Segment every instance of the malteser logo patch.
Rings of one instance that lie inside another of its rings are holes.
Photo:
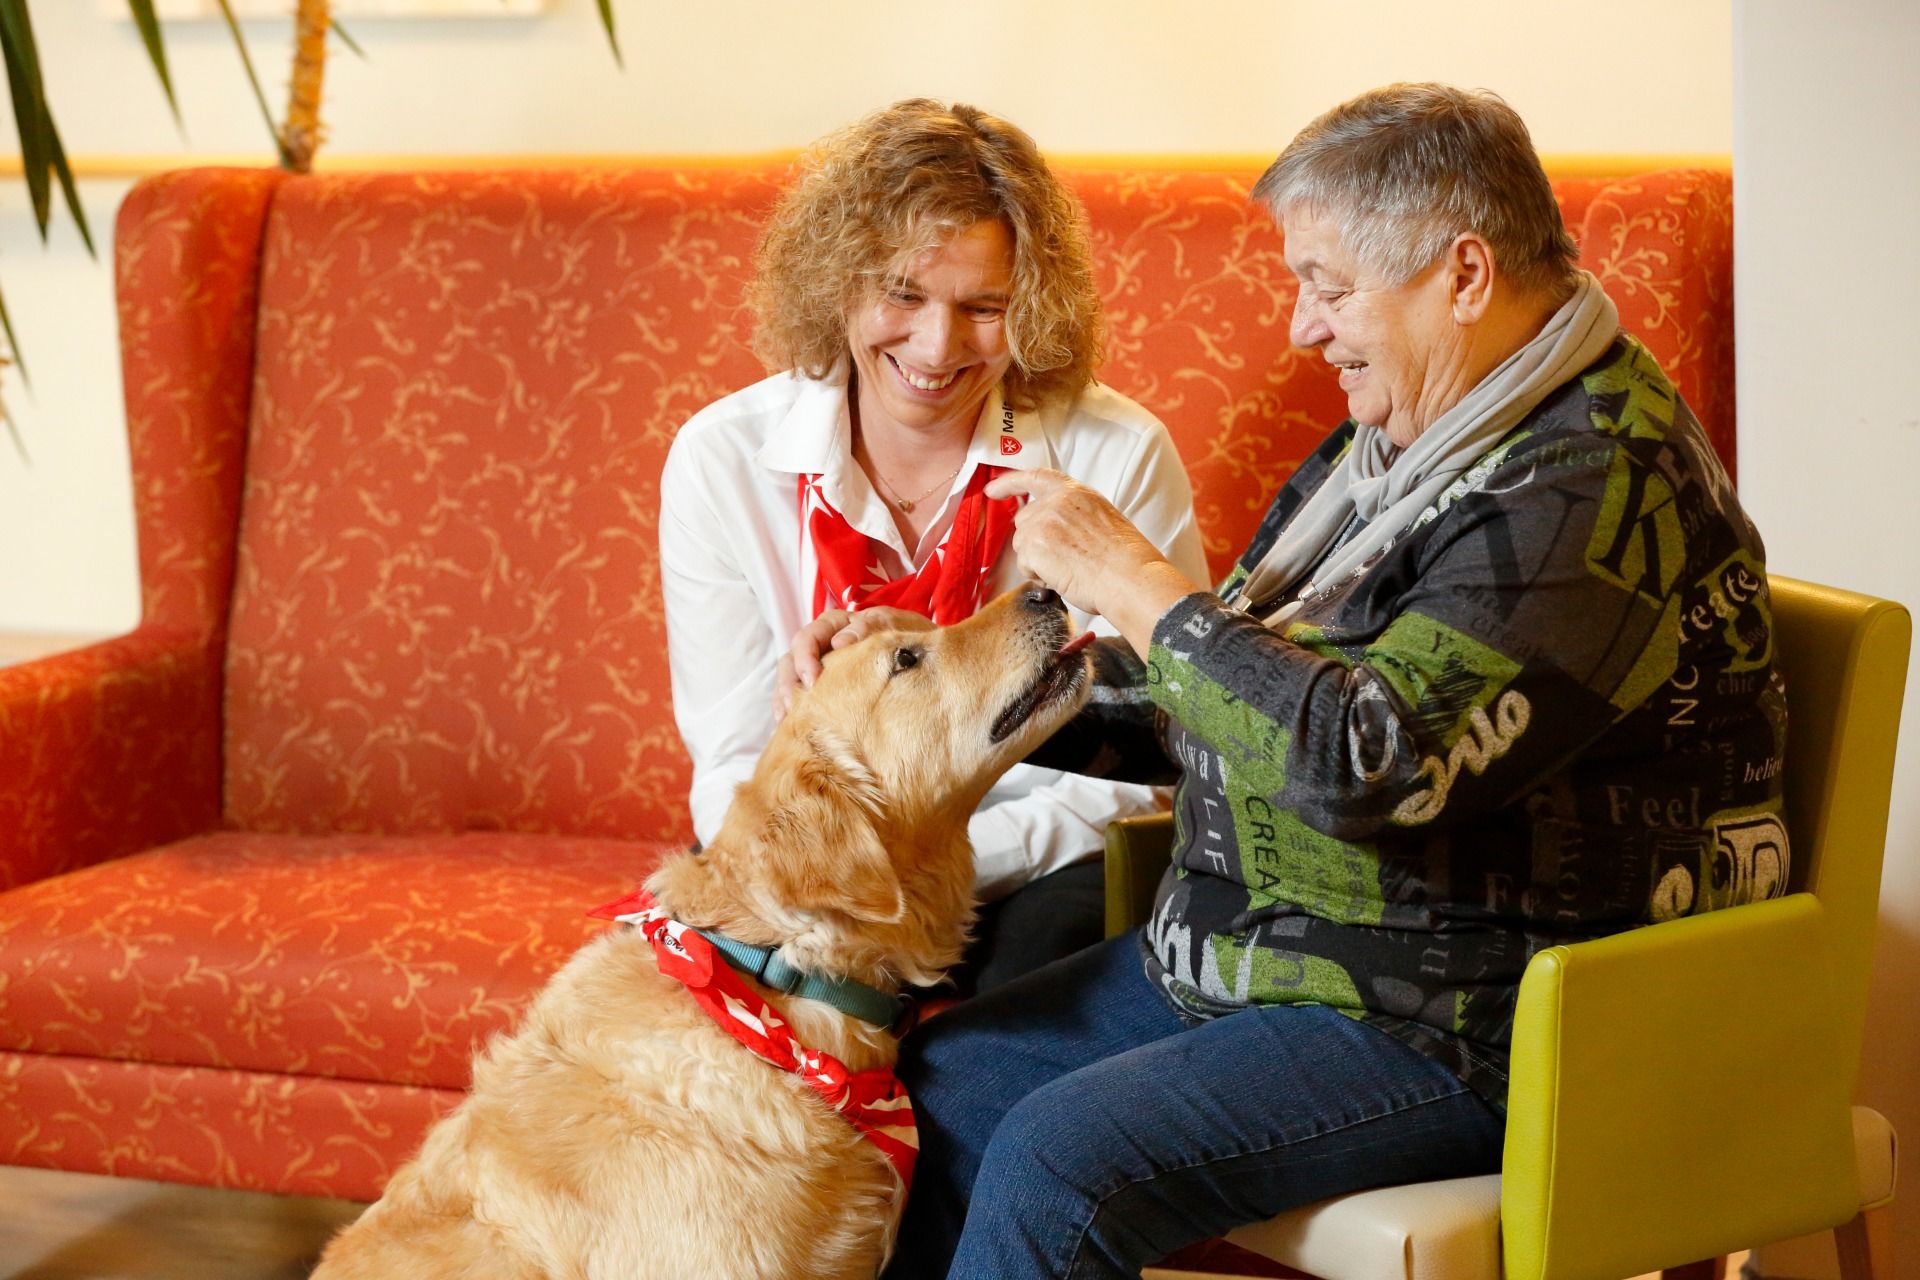
[[[1023,447],[1021,443],[1015,436],[1015,418],[1013,408],[1003,404],[999,443],[1001,456],[1012,456],[1021,452]]]

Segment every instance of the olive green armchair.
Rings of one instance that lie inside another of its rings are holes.
[[[1851,1105],[1862,1038],[1895,746],[1912,626],[1900,604],[1776,576],[1771,581],[1778,662],[1787,680],[1790,718],[1785,780],[1795,891],[1783,897],[1540,952],[1527,967],[1517,1001],[1504,1169],[1496,1176],[1375,1189],[1311,1205],[1231,1233],[1230,1242],[1324,1280],[1617,1280],[1665,1268],[1670,1277],[1716,1276],[1727,1252],[1832,1229],[1845,1280],[1893,1280],[1885,1234],[1870,1215],[1893,1199],[1894,1132],[1878,1113]],[[1160,817],[1117,823],[1108,835],[1108,932],[1120,932],[1145,918],[1171,845],[1171,820]]]

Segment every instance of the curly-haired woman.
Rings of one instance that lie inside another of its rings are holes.
[[[660,538],[676,719],[695,766],[690,802],[697,836],[709,840],[772,730],[777,670],[794,635],[816,620],[835,630],[849,611],[901,608],[950,623],[1021,580],[1008,540],[1017,501],[986,498],[984,486],[1003,470],[1056,469],[1105,495],[1195,583],[1207,580],[1186,477],[1166,431],[1149,412],[1091,378],[1100,354],[1101,319],[1079,207],[1022,130],[977,109],[919,99],[897,103],[824,140],[809,152],[765,231],[752,292],[758,353],[778,373],[701,410],[679,432],[663,474]],[[1101,937],[1100,847],[1108,821],[1155,807],[1153,790],[1018,765],[984,800],[970,824],[984,909],[965,984],[986,989]]]

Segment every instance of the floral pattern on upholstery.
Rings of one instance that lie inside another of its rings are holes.
[[[1283,261],[1281,238],[1270,217],[1249,199],[1256,172],[1089,171],[1069,175],[1089,214],[1096,269],[1108,326],[1107,359],[1100,378],[1155,412],[1170,429],[1194,483],[1197,516],[1210,566],[1219,579],[1250,537],[1274,492],[1345,413],[1337,382],[1318,356],[1292,347],[1287,334],[1297,288]]]
[[[203,829],[218,818],[218,707],[222,633],[230,588],[256,296],[258,244],[270,196],[283,177],[277,171],[201,170],[149,179],[128,196],[119,211],[115,263],[142,583],[142,623],[131,635],[0,672],[0,888],[29,882]]]
[[[1731,175],[1719,170],[1674,170],[1611,182],[1592,196],[1580,235],[1582,265],[1597,275],[1620,310],[1621,325],[1648,346],[1697,415],[1731,477],[1736,467],[1733,305],[1733,220]]]
[[[319,1079],[275,1072],[258,1073],[0,1051],[0,1162],[291,1194],[375,1200],[394,1171],[416,1150],[430,1125],[460,1103],[461,1091]]]
[[[83,1063],[133,1062],[205,1072],[239,1073],[264,1109],[297,1080],[310,1105],[346,1107],[355,1082],[459,1092],[468,1084],[471,1056],[572,952],[604,928],[584,911],[639,884],[671,846],[602,839],[475,833],[434,837],[309,837],[228,832],[203,836],[27,886],[9,895],[0,927],[0,1052],[61,1066],[63,1080]],[[405,1156],[419,1132],[403,1125],[388,1137],[366,1131],[354,1140],[388,1165]],[[238,1167],[246,1185],[279,1187],[299,1170],[254,1160]],[[41,1141],[25,1115],[0,1120],[0,1142]],[[331,1104],[321,1081],[342,1082]],[[95,1066],[87,1079],[118,1080]],[[140,1125],[111,1124],[118,1136]]]
[[[1606,177],[1579,176],[1575,177],[1557,177],[1552,179],[1555,198],[1560,208],[1564,224],[1577,238],[1594,195],[1610,184],[1615,179]]]
[[[251,443],[227,674],[226,815],[233,826],[280,831],[448,831],[472,828],[686,838],[687,765],[671,719],[655,546],[659,473],[675,428],[703,404],[762,375],[738,304],[759,222],[776,189],[766,174],[715,171],[320,177],[288,181],[277,202],[265,252]]]
[[[583,913],[641,882],[668,846],[613,840],[478,833],[431,837],[307,837],[227,832],[198,837],[17,890],[0,925],[0,967],[11,979],[0,991],[0,1049],[457,1088],[467,1085],[469,1057],[571,952],[601,929]]]

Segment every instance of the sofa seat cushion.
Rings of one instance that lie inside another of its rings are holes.
[[[430,1126],[462,1102],[464,1091],[202,1067],[181,1067],[0,1051],[0,1156],[7,1164],[369,1201],[377,1199],[394,1171],[416,1152]]]
[[[638,884],[670,846],[609,839],[489,833],[418,837],[318,837],[219,832],[43,881],[0,896],[0,1050],[458,1089],[468,1085],[470,1054],[492,1033],[506,1027],[535,990],[574,950],[605,927],[582,913]]]

